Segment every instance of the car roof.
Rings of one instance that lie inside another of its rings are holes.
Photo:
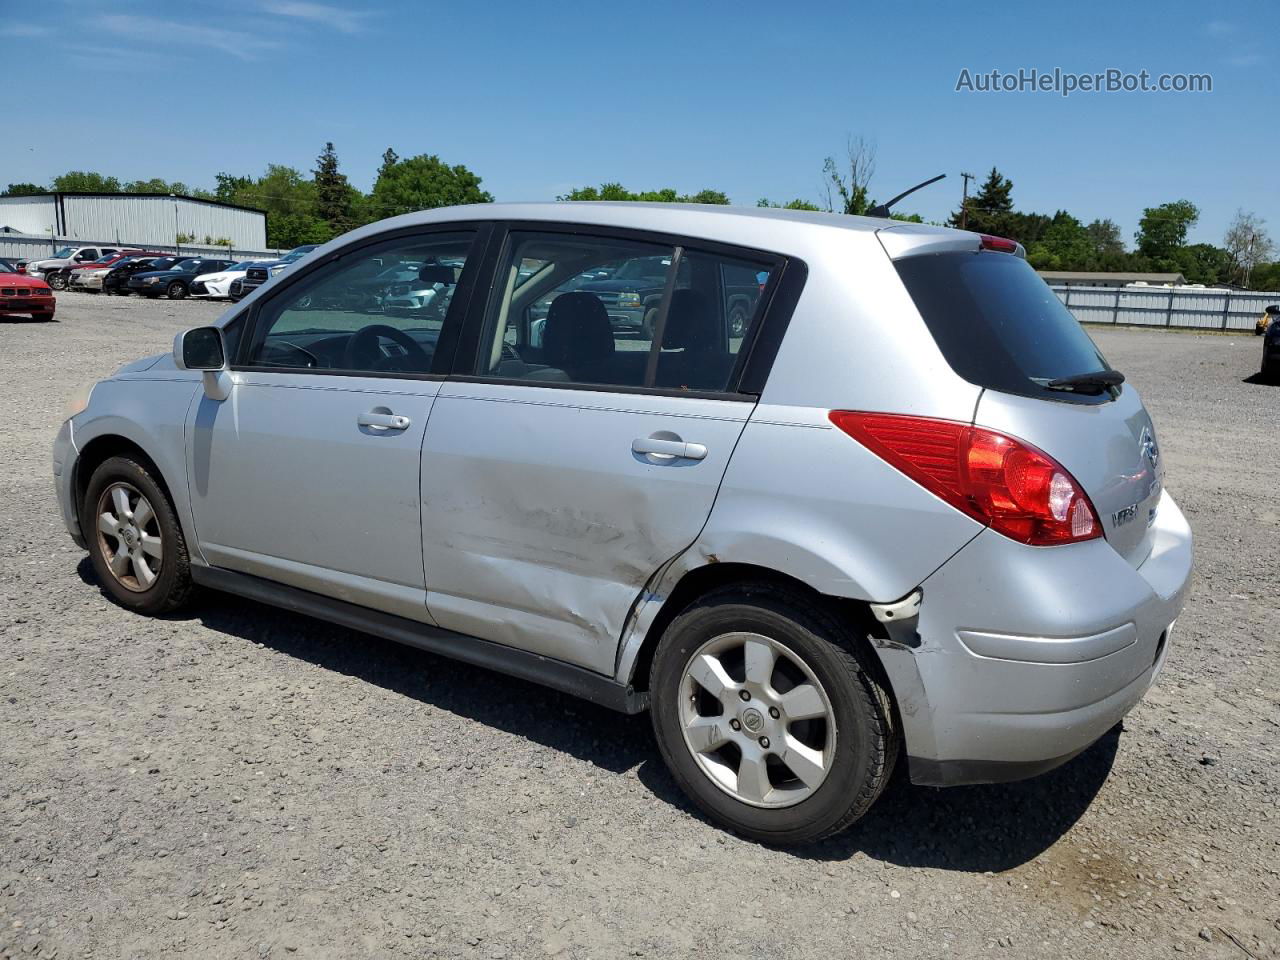
[[[977,246],[977,235],[949,228],[894,220],[813,211],[704,204],[607,201],[562,201],[554,202],[498,203],[458,206],[418,211],[370,224],[320,247],[326,252],[392,229],[463,221],[522,220],[614,227],[690,236],[709,240],[780,251],[807,247],[833,230],[871,235],[891,232],[906,247],[916,244]]]

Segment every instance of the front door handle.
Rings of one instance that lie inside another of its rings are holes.
[[[631,446],[633,453],[669,460],[678,459],[703,460],[708,454],[707,447],[703,444],[686,442],[682,440],[651,437],[634,439]]]
[[[407,417],[390,413],[368,412],[359,415],[357,419],[358,425],[383,430],[394,430],[399,431],[407,429],[411,424],[411,420]]]

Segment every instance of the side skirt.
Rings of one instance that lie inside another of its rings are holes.
[[[218,568],[192,565],[191,576],[197,584],[302,614],[559,690],[619,712],[634,714],[648,709],[649,695],[586,669],[525,651],[457,633],[241,573]]]

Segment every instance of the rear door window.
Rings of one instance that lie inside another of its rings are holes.
[[[945,358],[957,374],[973,384],[1002,392],[1070,402],[1098,402],[1099,398],[1047,389],[1046,384],[1053,379],[1110,369],[1094,342],[1052,291],[1021,257],[994,251],[955,251],[905,257],[894,262],[895,268]]]

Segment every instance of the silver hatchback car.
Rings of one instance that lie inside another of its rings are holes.
[[[659,747],[676,780],[708,815],[748,836],[776,844],[812,841],[852,824],[880,794],[901,752],[914,783],[941,785],[1009,780],[1048,770],[1084,750],[1132,709],[1161,671],[1192,572],[1191,530],[1167,492],[1153,426],[1141,401],[1007,239],[882,219],[702,206],[579,204],[479,205],[430,211],[375,223],[327,244],[208,326],[179,334],[170,353],[129,364],[82,395],[54,443],[54,473],[65,524],[116,601],[143,614],[173,611],[199,586],[246,596],[549,685],[625,712],[650,711]],[[596,287],[656,257],[666,269],[652,292],[652,324],[614,325]],[[406,263],[441,290],[436,311],[370,315],[367,279]]]

